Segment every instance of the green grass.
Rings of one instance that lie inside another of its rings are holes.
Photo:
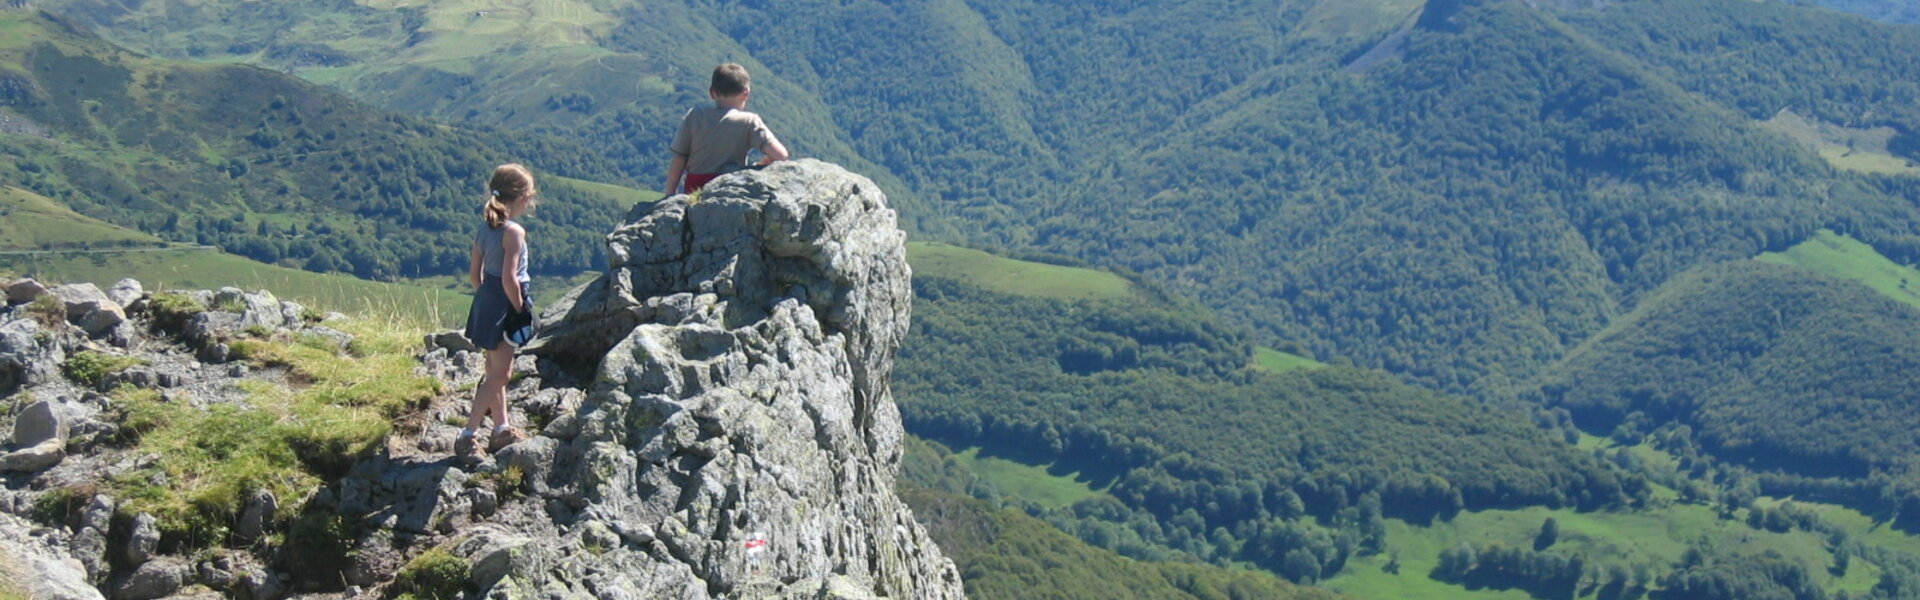
[[[1720,551],[1752,556],[1771,551],[1810,566],[1809,570],[1827,590],[1856,589],[1869,574],[1866,561],[1856,560],[1846,579],[1833,579],[1823,568],[1833,562],[1819,534],[1802,531],[1778,533],[1752,529],[1740,521],[1720,518],[1714,509],[1701,505],[1678,504],[1631,512],[1580,512],[1540,507],[1463,513],[1452,521],[1420,526],[1397,520],[1388,520],[1388,548],[1399,557],[1401,568],[1397,575],[1384,572],[1387,555],[1357,557],[1342,574],[1325,582],[1325,586],[1364,598],[1454,598],[1527,600],[1525,592],[1510,590],[1471,590],[1430,579],[1427,575],[1437,564],[1440,551],[1466,542],[1481,545],[1498,542],[1511,547],[1529,548],[1544,519],[1555,518],[1562,533],[1550,552],[1586,555],[1594,565],[1653,565],[1657,574],[1678,561],[1694,541],[1705,540]]]
[[[1832,166],[1840,169],[1873,174],[1904,175],[1920,174],[1920,168],[1911,161],[1894,156],[1887,151],[1887,144],[1898,134],[1892,127],[1850,128],[1801,116],[1790,111],[1783,110],[1773,118],[1759,123],[1765,128],[1785,135],[1815,151]]]
[[[540,180],[548,185],[556,185],[571,188],[576,191],[597,196],[608,201],[620,203],[625,206],[641,203],[654,202],[660,199],[661,195],[657,192],[610,184],[576,179],[547,174]]]
[[[0,188],[0,250],[37,250],[44,246],[66,248],[109,247],[119,245],[133,245],[142,247],[165,246],[169,244],[153,236],[123,228],[81,215],[51,200],[29,191],[11,186]]]
[[[1311,369],[1325,367],[1324,363],[1310,358],[1262,346],[1254,349],[1253,365],[1257,368],[1278,373],[1299,369]]]
[[[1103,493],[1078,478],[1078,473],[1054,474],[1052,465],[1035,466],[992,456],[980,456],[981,449],[976,447],[954,454],[958,463],[987,481],[1004,494],[1034,502],[1049,508],[1057,508],[1069,506],[1076,502]]]
[[[1761,254],[1757,260],[1800,267],[1830,276],[1859,282],[1886,296],[1920,308],[1920,270],[1894,263],[1866,244],[1847,236],[1822,229],[1812,238],[1782,252]]]
[[[980,251],[938,243],[914,242],[908,244],[908,259],[916,275],[961,280],[994,291],[1023,296],[1070,300],[1129,299],[1137,298],[1130,282],[1112,273],[1099,270],[1059,266],[1007,258]]]
[[[464,319],[471,298],[463,291],[397,283],[372,282],[337,273],[322,274],[255,262],[242,257],[206,250],[186,250],[151,253],[0,255],[0,270],[31,275],[47,281],[90,282],[106,287],[125,277],[137,278],[148,290],[185,289],[215,289],[226,286],[269,290],[282,299],[294,301],[319,311],[362,312],[395,312],[448,327]]]
[[[183,402],[165,402],[157,391],[123,388],[115,394],[124,430],[140,452],[156,457],[150,466],[116,476],[110,483],[126,512],[150,512],[159,519],[164,535],[191,548],[220,544],[248,494],[264,488],[286,503],[307,493],[325,477],[338,477],[356,460],[377,448],[399,415],[441,391],[439,381],[414,374],[415,352],[426,323],[406,315],[366,312],[336,326],[357,336],[348,352],[292,339],[247,339],[234,342],[255,364],[284,366],[297,387],[257,380],[243,383],[248,405],[217,404],[203,410]]]

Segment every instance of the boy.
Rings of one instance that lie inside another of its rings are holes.
[[[789,158],[787,151],[766,126],[759,115],[743,110],[751,93],[748,73],[740,64],[728,63],[716,67],[712,73],[709,94],[715,103],[713,107],[695,107],[686,114],[670,149],[674,156],[668,171],[665,193],[669,196],[679,193],[693,193],[719,175],[746,167],[746,155],[756,148],[766,155],[759,165]]]

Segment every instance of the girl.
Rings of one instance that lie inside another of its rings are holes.
[[[486,353],[484,374],[473,399],[467,424],[455,442],[456,455],[473,458],[479,451],[475,434],[485,418],[491,416],[493,424],[487,447],[490,453],[527,438],[525,433],[511,426],[507,412],[506,389],[511,373],[515,346],[526,341],[524,336],[512,336],[502,330],[504,322],[510,330],[520,330],[516,325],[529,324],[531,309],[526,232],[515,220],[529,213],[538,203],[533,174],[520,164],[507,164],[496,167],[489,184],[489,196],[483,209],[484,226],[478,230],[471,252],[470,281],[477,288],[464,334]]]

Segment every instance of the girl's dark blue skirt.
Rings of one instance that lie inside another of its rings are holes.
[[[489,274],[484,276],[481,286],[476,292],[471,305],[464,335],[482,350],[490,350],[496,347],[505,339],[502,328],[502,321],[514,310],[504,290],[499,276]],[[523,299],[531,305],[530,283],[521,283]]]

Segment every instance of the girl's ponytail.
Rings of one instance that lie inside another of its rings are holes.
[[[509,216],[509,208],[500,198],[500,191],[496,190],[490,190],[490,195],[483,208],[483,217],[489,228],[498,228],[502,226]]]
[[[510,214],[510,204],[535,196],[537,192],[535,187],[532,172],[518,163],[501,165],[495,169],[489,183],[489,196],[485,203],[482,213],[483,218],[490,228],[499,228],[506,222]]]

